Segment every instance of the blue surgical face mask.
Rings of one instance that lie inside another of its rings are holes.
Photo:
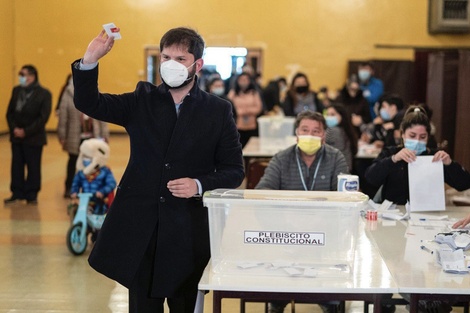
[[[27,80],[26,76],[19,76],[19,84],[24,87],[25,85],[26,87]]]
[[[87,158],[83,158],[83,166],[86,167],[91,164],[92,160],[93,159]]]
[[[337,126],[339,123],[338,118],[335,116],[325,116],[325,119],[327,127],[330,128]]]
[[[366,70],[359,70],[358,72],[358,76],[361,81],[368,81],[366,80],[370,79],[371,75],[370,71]]]
[[[380,114],[381,118],[385,121],[387,121],[391,120],[391,117],[388,111],[384,108],[380,109]]]
[[[405,139],[404,141],[404,145],[407,149],[415,151],[416,155],[419,155],[426,151],[426,146],[427,142],[425,141],[421,141],[414,139]]]

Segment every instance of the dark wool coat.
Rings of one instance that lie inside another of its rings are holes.
[[[76,70],[74,63],[72,67],[75,90],[74,98],[77,109],[94,118],[123,126],[129,135],[131,149],[129,162],[117,190],[115,198],[89,259],[92,268],[128,287],[133,279],[153,233],[157,227],[156,257],[153,276],[152,295],[158,297],[171,297],[177,294],[188,278],[200,277],[210,257],[208,219],[208,213],[200,198],[175,198],[166,187],[169,180],[186,177],[199,179],[204,191],[220,188],[235,188],[240,185],[244,177],[241,147],[233,117],[230,103],[200,90],[196,83],[181,105],[178,118],[173,100],[166,86],[158,86],[145,82],[139,82],[134,92],[117,95],[99,93],[97,88],[98,68],[87,71]]]
[[[13,143],[22,143],[34,146],[41,146],[46,145],[47,141],[45,125],[49,118],[51,111],[51,105],[52,97],[50,92],[37,83],[33,83],[33,85],[26,87],[27,93],[31,92],[23,107],[19,110],[16,109],[21,90],[26,89],[23,87],[17,86],[13,89],[6,116],[10,132],[10,141]],[[25,138],[20,138],[13,136],[13,131],[16,127],[25,129]]]

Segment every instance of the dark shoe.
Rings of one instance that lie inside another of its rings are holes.
[[[9,198],[4,199],[4,204],[11,204],[16,202],[20,200],[22,200],[14,196],[12,196]]]
[[[427,300],[420,300],[418,303],[418,312],[425,313],[449,313],[453,310],[449,303],[443,301],[435,300],[434,301],[430,300],[426,301]]]
[[[319,304],[319,305],[321,308],[323,313],[335,313],[339,312],[338,305],[334,304]]]
[[[380,310],[384,313],[394,313],[396,310],[396,306],[393,304],[385,304],[383,305],[382,306],[382,310]]]
[[[33,199],[31,200],[27,200],[27,204],[30,205],[37,205],[38,203],[37,199]]]

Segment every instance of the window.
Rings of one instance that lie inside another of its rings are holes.
[[[206,47],[204,57],[204,65],[203,69],[200,73],[200,78],[201,86],[204,86],[203,82],[210,77],[213,73],[218,72],[223,80],[230,78],[232,74],[241,74],[243,65],[247,64],[251,65],[255,72],[260,73],[262,72],[262,50],[258,48],[232,47]],[[146,80],[154,84],[161,84],[161,79],[159,74],[160,58],[160,52],[158,46],[150,46],[145,48],[145,76]]]

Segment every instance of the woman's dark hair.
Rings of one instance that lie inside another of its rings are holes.
[[[409,128],[415,125],[420,125],[425,127],[429,137],[431,132],[431,128],[429,120],[425,110],[422,106],[418,105],[411,105],[406,111],[400,126],[400,130],[402,134]]]
[[[202,37],[194,30],[190,28],[180,27],[171,29],[164,34],[160,41],[160,53],[165,48],[174,45],[179,45],[187,47],[189,53],[193,54],[195,61],[202,58],[205,46],[205,43]]]
[[[250,83],[249,84],[246,90],[244,90],[245,93],[251,91],[251,90],[256,91],[256,86],[252,77],[249,73],[245,72],[243,72],[239,75],[238,75],[235,81],[234,90],[235,90],[235,94],[239,95],[241,92],[242,91],[238,82],[240,77],[245,76],[248,78]]]
[[[339,103],[331,103],[329,107],[333,108],[341,117],[341,121],[338,125],[338,126],[343,128],[349,140],[351,152],[353,156],[357,154],[358,148],[358,140],[357,135],[353,127],[351,120],[351,116],[347,111],[343,105]]]
[[[207,82],[206,89],[206,91],[210,92],[210,89],[214,83],[219,81],[224,82],[222,78],[218,77],[215,77],[211,79]]]
[[[32,64],[29,64],[22,66],[21,70],[25,69],[27,70],[29,74],[33,75],[35,78],[35,82],[37,81],[38,83],[39,79],[38,76],[38,72],[35,66],[31,65]]]
[[[296,117],[296,119],[294,125],[294,129],[296,130],[299,126],[301,121],[305,119],[309,119],[312,120],[317,121],[323,125],[323,129],[326,130],[327,128],[326,122],[324,116],[318,112],[310,111],[311,110],[307,110],[300,112]]]
[[[299,72],[295,74],[291,81],[290,87],[289,89],[295,94],[295,82],[298,78],[302,78],[301,77],[305,79],[307,83],[307,86],[310,90],[310,83],[308,78],[307,75],[301,72]]]
[[[297,102],[296,89],[295,85],[295,81],[299,78],[303,77],[307,83],[307,86],[310,91],[310,83],[308,79],[307,75],[301,72],[299,72],[295,74],[291,81],[288,92],[288,95],[292,102],[294,108],[296,106]]]

